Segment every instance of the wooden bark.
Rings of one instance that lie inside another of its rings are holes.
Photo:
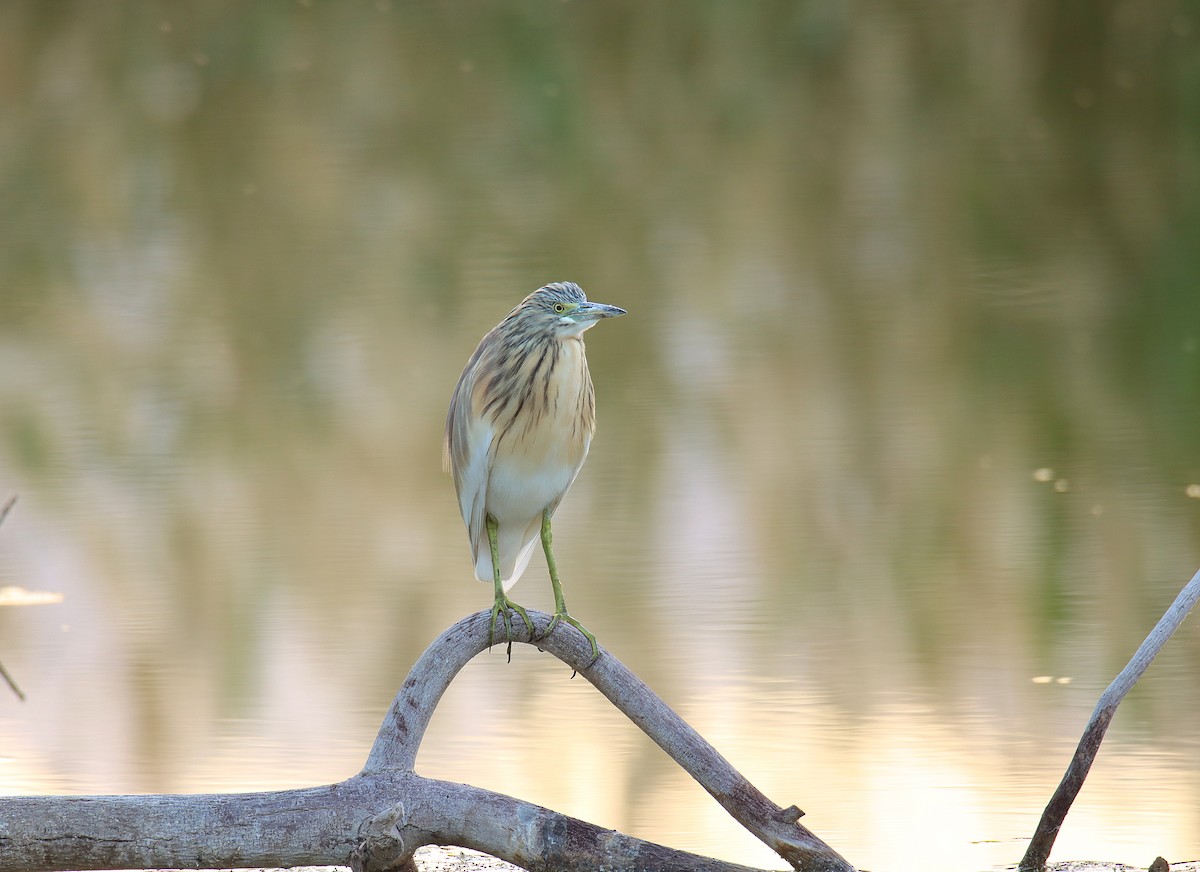
[[[693,855],[623,835],[514,798],[466,785],[424,778],[412,772],[420,741],[441,696],[462,667],[487,646],[489,612],[469,616],[443,633],[418,660],[390,708],[362,772],[337,784],[304,789],[251,794],[8,798],[0,801],[0,872],[76,869],[213,868],[349,864],[361,872],[411,871],[413,851],[425,844],[445,844],[477,849],[535,872],[606,869],[612,872],[751,872],[745,867]],[[536,644],[578,671],[686,769],[730,814],[798,870],[806,872],[853,872],[853,867],[797,821],[801,813],[794,805],[783,809],[764,796],[622,664],[606,651],[591,665],[588,643],[573,629],[562,627]],[[549,615],[530,611],[538,634],[548,625]],[[513,638],[530,642],[521,622]]]
[[[1197,572],[1181,591],[1124,668],[1103,693],[1082,735],[1074,755],[1060,783],[1045,809],[1019,867],[1019,872],[1037,872],[1045,869],[1048,858],[1062,824],[1085,780],[1119,704],[1136,683],[1162,648],[1194,608],[1200,597],[1200,572]]]

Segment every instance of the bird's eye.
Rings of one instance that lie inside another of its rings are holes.
[[[565,304],[561,303],[556,303],[554,306],[554,311],[560,314],[565,312],[567,308]]]

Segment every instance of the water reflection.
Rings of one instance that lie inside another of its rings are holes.
[[[1200,396],[1200,310],[1194,77],[1198,22],[1183,8],[1141,3],[879,4],[786,3],[260,4],[4,4],[0,172],[7,218],[0,239],[0,497],[22,496],[0,533],[0,585],[62,593],[62,604],[0,611],[0,656],[31,696],[24,706],[0,695],[0,788],[10,792],[252,789],[332,781],[356,770],[403,672],[438,630],[489,601],[472,572],[438,442],[449,391],[476,339],[525,293],[544,280],[571,279],[632,315],[588,343],[600,417],[591,459],[555,522],[573,612],[774,798],[806,808],[809,826],[866,869],[964,870],[1016,859],[1100,691],[1200,561]],[[775,864],[648,743],[560,667],[531,651],[481,658],[451,691],[420,759],[422,771],[500,789],[636,834],[750,863]],[[1136,862],[1195,853],[1197,628],[1185,628],[1124,708],[1055,855]],[[550,607],[548,584],[532,568],[515,593],[528,606]]]

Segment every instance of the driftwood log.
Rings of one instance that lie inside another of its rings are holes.
[[[414,666],[390,708],[362,771],[340,783],[312,788],[248,794],[14,797],[0,800],[0,872],[103,869],[287,867],[301,865],[350,865],[357,872],[414,872],[413,854],[421,845],[454,845],[479,850],[527,869],[630,872],[751,872],[747,868],[636,839],[511,797],[467,785],[422,777],[412,771],[419,745],[437,703],[462,666],[487,647],[489,611],[462,619],[434,641]],[[796,806],[780,807],[762,794],[625,666],[605,650],[592,664],[590,648],[581,634],[562,625],[535,644],[580,673],[691,774],[731,815],[796,869],[805,872],[855,872],[850,864],[797,821],[802,814]],[[537,634],[543,633],[551,617],[530,611]],[[515,622],[514,640],[532,644],[523,622]]]

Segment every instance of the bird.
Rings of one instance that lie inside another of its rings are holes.
[[[497,619],[501,620],[510,646],[512,638],[511,612],[521,617],[533,638],[534,627],[525,609],[510,599],[507,593],[526,570],[540,536],[555,599],[555,612],[542,637],[550,634],[560,622],[576,627],[590,643],[593,663],[599,655],[596,637],[568,613],[552,549],[551,517],[573,483],[588,454],[596,424],[594,390],[586,360],[583,333],[601,320],[626,315],[625,309],[588,300],[578,283],[551,282],[525,297],[501,322],[485,335],[469,359],[455,387],[447,414],[442,465],[452,474],[461,513],[467,529],[477,579],[495,586],[489,629],[489,648],[495,641]]]

